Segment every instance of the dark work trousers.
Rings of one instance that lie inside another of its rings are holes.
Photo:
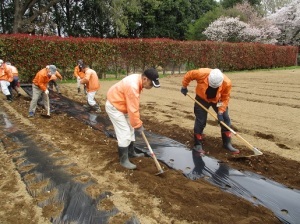
[[[59,94],[60,92],[59,87],[55,80],[50,80],[48,84],[49,85],[49,89],[50,89],[54,91],[54,86]]]
[[[196,103],[195,102],[194,109],[195,118],[194,129],[194,134],[202,134],[207,122],[207,115],[208,113],[201,107]],[[208,110],[211,105],[212,107],[217,114],[218,112],[218,108],[215,103],[208,102],[202,99],[197,95],[196,95],[195,99],[200,103],[206,108],[207,108]],[[231,123],[228,111],[228,106],[226,110],[223,114],[224,122],[227,126],[231,127]],[[225,132],[229,130],[222,125],[220,125],[221,127],[221,132]]]

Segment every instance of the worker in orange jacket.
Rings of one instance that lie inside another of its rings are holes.
[[[12,96],[10,88],[10,83],[13,79],[13,77],[11,69],[6,65],[2,59],[0,59],[0,85],[3,93],[6,97],[8,102],[12,102]]]
[[[57,92],[60,94],[61,94],[59,86],[56,81],[57,79],[62,80],[62,76],[57,70],[55,74],[56,75],[52,75],[48,84],[49,85],[49,89],[54,90],[54,86],[55,87]]]
[[[28,118],[33,118],[35,114],[36,109],[39,98],[42,94],[44,106],[47,112],[49,112],[47,115],[50,116],[49,100],[49,95],[48,84],[52,76],[56,74],[57,69],[55,65],[47,65],[47,66],[38,72],[35,76],[33,80],[32,89],[32,99],[30,103],[29,112]]]
[[[86,86],[87,96],[86,94],[87,101],[87,105],[83,105],[90,110],[93,110],[98,113],[100,113],[101,112],[100,105],[99,106],[95,99],[96,92],[100,89],[100,85],[97,73],[87,65],[83,64],[81,68],[85,75],[80,81],[80,84],[82,84]]]
[[[182,82],[182,86],[181,90],[182,94],[186,95],[188,91],[187,87],[191,81],[195,80],[197,82],[196,91],[196,95],[195,99],[200,103],[207,109],[211,106],[217,114],[218,121],[223,122],[230,127],[231,123],[228,111],[228,104],[229,102],[232,84],[231,85],[231,80],[218,69],[200,68],[200,69],[188,71],[184,76]],[[205,154],[205,151],[203,149],[203,131],[206,125],[207,119],[207,112],[196,103],[195,102],[194,109],[195,118],[194,129],[194,150],[201,154]],[[225,127],[221,124],[221,134],[223,142],[223,147],[228,150],[233,154],[238,154],[240,151],[234,148],[231,143],[231,132]]]
[[[78,93],[82,92],[81,91],[80,86],[81,85],[80,80],[84,78],[85,74],[83,70],[82,72],[82,67],[84,63],[82,59],[79,59],[76,66],[75,65],[74,71],[74,75],[77,81],[77,85]],[[86,94],[86,87],[84,84],[84,90]]]
[[[19,91],[19,74],[17,68],[10,63],[11,62],[6,62],[6,64],[11,70],[13,76],[13,80],[10,83],[11,91],[11,95],[13,95],[12,92],[12,90],[15,90],[17,94],[18,97],[22,96],[21,95]]]
[[[135,131],[142,133],[144,129],[143,124],[140,118],[140,111],[139,113],[140,105],[140,94],[143,88],[147,89],[151,89],[153,86],[157,88],[160,87],[159,78],[158,72],[153,68],[145,70],[142,74],[134,74],[127,76],[117,83],[110,87],[107,93],[107,99],[105,109],[114,127],[114,128],[118,143],[118,149],[120,164],[124,167],[128,169],[135,169],[136,165],[132,164],[129,160],[129,157],[137,157],[145,155],[141,153],[136,153],[134,147],[135,135]]]

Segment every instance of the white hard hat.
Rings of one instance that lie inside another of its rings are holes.
[[[213,88],[218,88],[222,83],[224,79],[223,73],[218,69],[212,69],[208,77],[209,86]]]
[[[0,67],[2,65],[4,61],[1,59],[0,60]]]

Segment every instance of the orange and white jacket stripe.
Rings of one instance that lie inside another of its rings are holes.
[[[224,79],[222,85],[219,87],[215,98],[209,99],[207,99],[206,91],[209,85],[208,82],[208,78],[209,74],[212,69],[208,68],[199,68],[201,69],[188,71],[184,76],[183,80],[182,81],[182,85],[183,87],[187,87],[191,81],[195,80],[197,81],[196,92],[197,95],[204,100],[208,102],[216,103],[219,101],[223,102],[222,103],[222,107],[221,105],[218,109],[219,112],[225,112],[227,108],[229,102],[231,90],[232,86],[231,81],[227,76],[223,74],[224,75]]]
[[[33,84],[37,86],[43,91],[45,91],[47,88],[48,83],[50,80],[48,77],[48,73],[46,68],[45,68],[41,70],[36,74],[36,75],[33,80]]]
[[[141,74],[133,74],[124,78],[120,81],[112,86],[107,93],[107,99],[116,109],[125,114],[128,114],[131,126],[134,128],[140,127],[143,123],[140,118],[140,94],[142,90],[142,81]]]

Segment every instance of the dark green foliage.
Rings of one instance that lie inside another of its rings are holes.
[[[223,14],[225,10],[220,7],[218,7],[214,9],[213,10],[206,13],[192,24],[190,24],[186,37],[189,40],[205,40],[206,38],[206,37],[202,32],[208,27],[210,23],[217,19]]]

